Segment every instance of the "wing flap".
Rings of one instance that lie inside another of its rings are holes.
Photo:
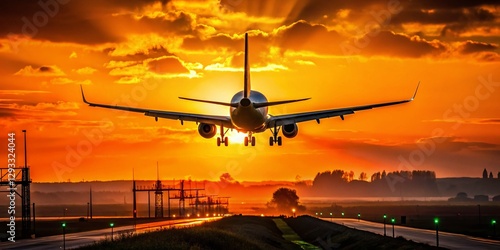
[[[410,102],[414,100],[417,94],[420,82],[419,82],[415,91],[412,98],[405,100],[390,102],[358,106],[326,110],[317,111],[284,115],[273,116],[268,120],[267,127],[281,126],[295,123],[307,121],[328,118],[337,116],[341,116],[353,114],[357,111],[365,110],[382,107],[396,105]]]
[[[98,107],[117,110],[127,111],[131,112],[142,113],[147,116],[158,118],[162,118],[174,120],[189,121],[203,123],[218,125],[222,125],[227,128],[234,128],[232,124],[229,116],[221,116],[207,115],[187,113],[167,111],[138,108],[123,106],[103,104],[95,103],[87,101],[84,94],[82,86],[81,88],[82,98],[85,103],[92,107]]]

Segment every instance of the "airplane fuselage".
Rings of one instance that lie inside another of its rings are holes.
[[[266,129],[266,121],[268,114],[268,107],[255,108],[252,103],[263,103],[268,101],[266,97],[261,93],[257,91],[252,90],[248,98],[244,98],[243,91],[236,93],[231,100],[231,103],[238,104],[238,107],[230,107],[230,113],[231,121],[234,126],[238,131],[245,132],[260,132]]]

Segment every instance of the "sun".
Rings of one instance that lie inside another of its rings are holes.
[[[227,136],[229,139],[229,143],[242,144],[247,136],[247,134],[246,133],[242,133],[235,131],[231,131],[229,132],[228,132]]]

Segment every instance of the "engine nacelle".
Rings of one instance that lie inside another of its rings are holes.
[[[292,124],[284,125],[282,127],[282,131],[283,135],[287,138],[294,138],[298,133],[298,127],[296,123]]]
[[[212,124],[208,124],[200,123],[198,127],[198,131],[201,136],[207,139],[213,138],[216,134],[216,126]]]

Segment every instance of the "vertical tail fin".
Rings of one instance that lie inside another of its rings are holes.
[[[248,33],[245,33],[245,42],[244,61],[244,97],[247,98],[249,97],[251,91],[250,76],[250,66],[248,60]]]

